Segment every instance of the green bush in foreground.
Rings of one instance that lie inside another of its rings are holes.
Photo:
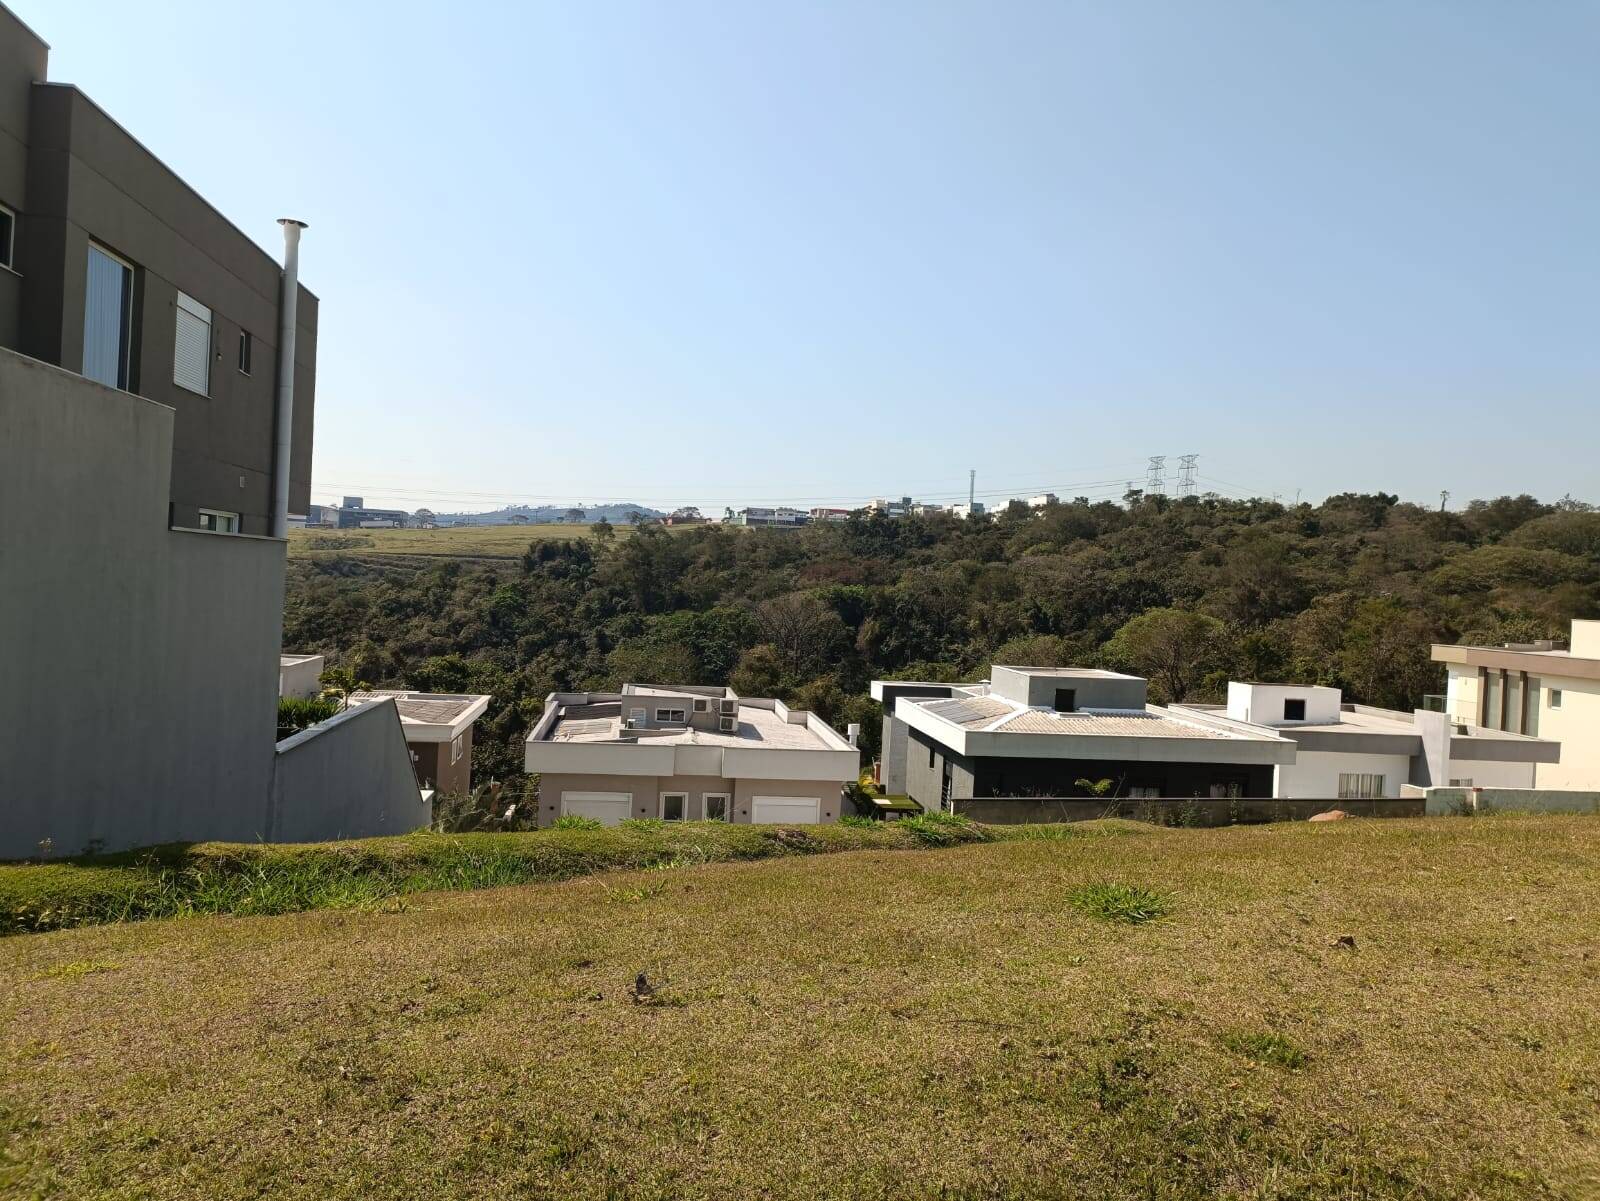
[[[603,823],[596,819],[577,815],[566,814],[558,817],[553,824],[553,828],[565,830],[598,830],[603,828]]]

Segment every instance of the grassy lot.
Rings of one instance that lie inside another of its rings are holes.
[[[598,875],[553,884],[403,897],[373,908],[267,917],[204,917],[85,928],[0,939],[0,1194],[72,1197],[514,1198],[1572,1198],[1600,1196],[1600,819],[1545,817],[1298,824],[968,844],[926,855],[877,850]]]
[[[712,862],[863,849],[916,849],[995,837],[1082,836],[1089,827],[982,828],[966,820],[933,815],[891,825],[841,824],[798,828],[637,820],[612,829],[571,828],[522,833],[419,834],[327,844],[178,844],[141,851],[39,864],[0,864],[0,935],[102,923],[205,914],[256,915],[367,906],[410,893],[483,888],[568,879],[607,870],[676,868]],[[1132,826],[1127,822],[1099,824],[1094,833],[1117,833]]]
[[[288,534],[288,554],[290,558],[312,558],[344,554],[472,558],[520,558],[532,540],[585,538],[592,536],[589,525],[552,524],[506,525],[419,529],[380,529],[342,530],[313,528],[291,529]],[[632,536],[632,526],[613,526],[617,538]],[[697,527],[663,527],[670,533]]]

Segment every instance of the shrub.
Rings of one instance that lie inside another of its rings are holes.
[[[278,703],[277,740],[281,741],[300,731],[336,715],[340,708],[337,702],[319,697],[309,698],[280,697]]]
[[[1129,924],[1141,924],[1164,916],[1170,912],[1170,900],[1164,895],[1143,887],[1109,883],[1096,883],[1078,887],[1068,894],[1068,902],[1076,911],[1100,920]]]
[[[577,815],[568,814],[558,817],[553,824],[553,828],[563,830],[598,830],[603,828],[603,823],[596,819]]]
[[[897,820],[892,824],[927,845],[951,845],[959,842],[976,841],[985,838],[981,828],[964,816],[939,812],[928,812]]]
[[[618,823],[618,828],[639,831],[652,831],[665,828],[667,823],[662,819],[654,818],[628,818]]]
[[[879,823],[873,818],[857,814],[852,814],[839,817],[838,824],[845,826],[859,828],[873,828]]]

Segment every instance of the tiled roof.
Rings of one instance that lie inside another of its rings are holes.
[[[393,697],[402,719],[429,724],[452,725],[458,720],[482,698],[476,695],[438,694],[416,693],[400,690],[373,690],[352,693],[349,698],[351,705]]]

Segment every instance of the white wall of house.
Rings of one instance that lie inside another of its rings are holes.
[[[1529,789],[1534,787],[1537,773],[1555,765],[1547,765],[1481,760],[1470,760],[1452,756],[1449,768],[1450,781],[1464,781],[1475,787]]]
[[[1535,782],[1539,789],[1565,789],[1600,791],[1600,681],[1560,677],[1544,673],[1541,679],[1538,718],[1538,737],[1560,741],[1561,757],[1558,763],[1536,765]],[[1552,707],[1551,689],[1560,691],[1559,707]],[[1600,625],[1594,622],[1574,622],[1574,640],[1576,644],[1578,625]]]
[[[1377,774],[1384,776],[1384,796],[1398,798],[1402,786],[1410,779],[1410,757],[1406,755],[1365,754],[1341,752],[1324,752],[1300,750],[1294,763],[1278,765],[1275,786],[1275,796],[1287,799],[1330,799],[1339,797],[1339,777],[1341,773]]]
[[[1341,691],[1331,687],[1229,681],[1226,714],[1231,719],[1276,727],[1303,724],[1320,724],[1335,723],[1340,720]],[[1305,704],[1305,718],[1293,721],[1285,719],[1285,703],[1289,700],[1302,700]]]

